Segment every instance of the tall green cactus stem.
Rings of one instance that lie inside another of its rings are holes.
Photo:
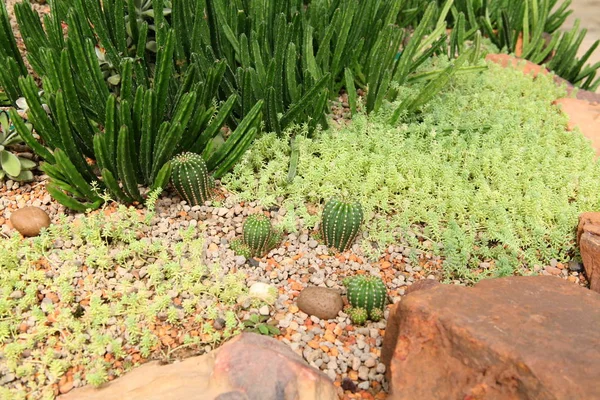
[[[364,277],[363,275],[345,279],[344,284],[347,288],[347,295],[349,303],[354,309],[358,308],[362,308],[367,311],[369,318],[375,321],[381,319],[382,315],[381,311],[383,310],[386,299],[386,288],[381,278],[373,276]]]
[[[212,187],[205,161],[200,155],[189,152],[185,152],[175,157],[172,162],[172,169],[171,182],[180,196],[187,201],[189,205],[193,206],[197,205],[201,205],[211,197],[211,191]]]
[[[243,226],[243,241],[249,248],[252,256],[264,256],[273,246],[273,239],[275,235],[270,222],[268,218],[261,214],[255,214],[248,217]]]
[[[340,201],[336,199],[332,199],[325,206],[322,216],[321,229],[324,241],[327,246],[332,247],[341,252],[348,251],[357,235],[363,219],[363,215],[362,206],[358,203],[349,203]]]

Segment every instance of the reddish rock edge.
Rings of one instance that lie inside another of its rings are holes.
[[[579,245],[585,271],[590,285],[590,289],[600,293],[600,212],[588,212],[580,215],[579,219],[579,223],[577,231],[577,242]]]
[[[512,400],[522,399],[553,400],[600,399],[600,384],[598,378],[600,361],[600,295],[554,277],[536,276],[532,277],[513,277],[483,281],[471,288],[449,285],[439,285],[429,289],[413,292],[394,306],[389,318],[382,353],[382,361],[387,365],[390,384],[390,400],[477,399]]]
[[[87,387],[76,389],[65,395],[59,396],[57,400],[183,400],[245,399],[276,400],[338,400],[337,390],[329,378],[319,371],[308,366],[304,360],[284,344],[270,337],[249,333],[242,333],[218,349],[203,356],[190,358],[178,363],[162,366],[157,361],[145,364],[135,369],[124,376],[104,385],[100,388]]]
[[[583,90],[578,90],[575,97],[564,98],[555,100],[553,104],[558,105],[564,113],[568,115],[569,119],[567,129],[571,131],[578,127],[586,138],[590,140],[592,146],[596,152],[597,156],[600,156],[600,94]],[[486,56],[486,60],[496,63],[504,67],[510,67],[520,69],[526,74],[531,74],[534,78],[541,74],[547,74],[551,72],[546,68],[526,60],[520,59],[511,55],[503,54],[490,54]],[[566,84],[568,95],[571,96],[574,88],[569,82],[555,75],[554,80],[559,85]]]

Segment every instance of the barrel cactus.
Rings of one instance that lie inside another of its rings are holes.
[[[264,214],[255,214],[248,216],[243,226],[243,243],[249,248],[251,256],[255,257],[259,257],[263,256],[276,245],[278,234],[273,229],[270,221]]]
[[[171,180],[172,184],[180,196],[188,202],[190,206],[200,205],[210,199],[213,186],[211,179],[209,176],[206,164],[202,157],[196,153],[186,152],[175,157],[172,162],[172,171]]]
[[[337,199],[332,199],[326,205],[322,214],[321,229],[322,236],[326,245],[335,249],[341,252],[348,251],[357,235],[363,219],[363,212],[360,203],[350,203],[341,201]]]
[[[371,276],[364,276],[361,275],[345,279],[344,284],[347,288],[347,294],[348,300],[353,310],[358,309],[364,309],[371,320],[376,321],[380,320],[383,316],[383,310],[387,296],[385,284],[379,277]]]

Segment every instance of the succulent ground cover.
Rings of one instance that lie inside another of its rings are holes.
[[[284,206],[293,214],[301,215],[309,225],[315,225],[318,217],[307,214],[307,203],[320,204],[336,194],[350,195],[363,204],[365,211],[363,250],[377,255],[390,244],[404,238],[415,248],[432,251],[444,257],[447,277],[475,279],[471,271],[477,269],[480,263],[492,263],[483,276],[501,276],[515,273],[528,274],[533,265],[545,265],[552,259],[567,261],[576,255],[573,232],[579,212],[599,207],[600,191],[597,184],[600,174],[600,167],[594,159],[594,152],[580,134],[565,131],[566,119],[551,102],[565,92],[556,86],[551,77],[541,76],[534,80],[518,71],[490,65],[487,72],[459,76],[425,107],[422,114],[403,118],[395,127],[386,123],[391,112],[385,110],[375,117],[355,116],[350,124],[323,132],[314,139],[305,138],[302,127],[294,128],[300,156],[295,180],[287,185],[286,167],[290,151],[289,142],[268,134],[258,140],[252,150],[224,181],[228,188],[237,192],[240,200],[258,199],[267,207],[279,197],[285,197]],[[412,88],[401,88],[405,96],[410,96]]]
[[[543,271],[585,285],[584,277],[565,265],[577,257],[573,232],[579,212],[600,209],[600,166],[581,134],[565,131],[566,119],[550,102],[566,93],[546,75],[535,79],[482,62],[480,50],[491,47],[472,26],[489,22],[494,43],[511,51],[523,29],[525,52],[539,59],[547,53],[539,26],[519,27],[521,7],[508,16],[517,27],[507,35],[493,31],[505,16],[495,11],[492,20],[470,20],[469,7],[479,0],[455,2],[379,2],[315,1],[319,9],[305,9],[303,1],[278,2],[267,0],[255,3],[271,7],[266,14],[241,0],[232,8],[223,0],[165,2],[158,0],[132,3],[145,9],[134,22],[122,1],[73,0],[76,11],[67,13],[68,2],[57,1],[58,11],[46,20],[47,38],[26,5],[18,8],[32,63],[47,91],[40,97],[34,78],[19,78],[27,68],[5,36],[3,60],[14,67],[3,71],[5,90],[13,102],[22,90],[28,99],[36,136],[24,132],[29,144],[44,159],[47,176],[34,175],[34,184],[7,181],[0,198],[2,232],[0,262],[0,398],[49,398],[88,383],[96,385],[111,380],[141,362],[205,353],[245,328],[275,336],[333,379],[337,386],[362,391],[361,398],[385,397],[384,366],[378,360],[388,310],[359,316],[358,321],[385,319],[357,328],[347,312],[327,321],[302,313],[294,303],[300,291],[313,284],[343,291],[343,279],[355,275],[381,276],[390,302],[397,302],[412,283],[423,278],[467,284],[481,278]],[[191,151],[202,152],[217,180],[241,157],[233,172],[213,187],[212,178],[200,179],[215,197],[208,203],[188,204],[168,188],[154,209],[157,192],[140,205],[149,192],[141,186],[164,186],[168,183],[169,157],[189,148],[196,134],[203,140]],[[350,250],[335,255],[318,224],[326,201],[335,197],[359,202],[364,210],[347,243],[332,245]],[[39,237],[25,240],[12,233],[5,219],[17,206],[42,204],[49,209],[54,225]],[[592,88],[596,68],[571,59],[576,31],[572,32],[554,66]],[[338,92],[344,93],[343,117],[324,118]],[[268,304],[247,294],[254,283],[270,284]],[[99,211],[76,216],[49,199],[48,191],[61,203],[78,210],[104,205]],[[88,26],[85,5],[110,8]],[[206,21],[189,11],[204,4],[210,8]],[[104,186],[112,197],[137,207],[118,206],[110,201]],[[550,20],[552,27],[565,15],[562,8]],[[556,0],[539,0],[543,7],[558,5]],[[251,214],[260,224],[243,224]],[[94,91],[78,82],[82,80],[94,83]],[[143,63],[153,79],[144,80]],[[241,158],[256,135],[251,151]],[[381,29],[394,20],[399,26]],[[63,28],[71,39],[62,41]],[[454,29],[447,33],[444,19]]]
[[[32,240],[24,240],[17,234],[2,240],[3,251],[0,257],[0,347],[2,351],[2,372],[4,380],[9,375],[20,380],[9,386],[7,381],[0,390],[0,399],[54,398],[57,381],[69,370],[73,380],[97,385],[117,376],[151,357],[163,357],[166,361],[177,349],[213,347],[241,331],[243,326],[235,311],[238,298],[247,293],[244,274],[227,272],[217,264],[205,262],[206,247],[202,229],[194,224],[181,228],[176,238],[156,234],[156,225],[160,220],[151,207],[147,212],[132,208],[107,206],[99,212],[68,221],[64,215],[44,233]],[[220,330],[214,330],[212,322],[220,317],[224,323]]]

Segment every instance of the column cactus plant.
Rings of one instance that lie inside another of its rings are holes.
[[[246,258],[255,257],[262,257],[269,251],[274,248],[281,239],[281,234],[274,230],[269,219],[264,214],[253,214],[248,217],[244,223],[243,228],[243,238],[232,241],[231,247],[237,254],[245,256]]]
[[[172,161],[172,168],[171,183],[181,197],[186,200],[190,206],[201,205],[210,198],[213,187],[205,161],[201,156],[195,153],[188,152],[184,152],[175,157]]]
[[[334,198],[326,204],[322,215],[321,228],[322,237],[326,245],[335,249],[341,252],[347,251],[351,246],[357,235],[363,219],[363,213],[361,203],[354,203],[344,202]]]
[[[373,276],[364,276],[360,275],[344,279],[343,283],[347,288],[347,295],[351,308],[348,312],[353,322],[357,324],[363,324],[368,318],[374,321],[378,321],[383,318],[383,307],[384,309],[387,293],[386,288],[381,278]]]

